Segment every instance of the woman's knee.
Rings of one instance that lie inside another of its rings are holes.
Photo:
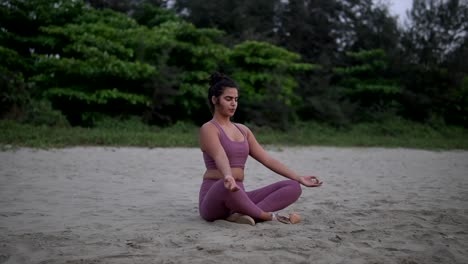
[[[300,183],[296,181],[292,180],[289,180],[288,183],[291,189],[291,193],[296,197],[296,201],[299,198],[302,193],[302,189]]]

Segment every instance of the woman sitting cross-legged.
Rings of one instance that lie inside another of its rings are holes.
[[[255,225],[255,221],[279,221],[283,223],[296,223],[301,218],[296,214],[283,215],[276,212],[287,207],[296,201],[301,195],[301,185],[308,187],[317,187],[323,184],[314,176],[300,176],[279,161],[270,156],[257,141],[253,133],[247,126],[230,122],[238,106],[238,85],[226,75],[215,73],[210,77],[210,86],[208,94],[208,99],[213,118],[200,127],[200,145],[206,167],[199,195],[199,211],[202,218],[208,221],[223,219],[234,222]],[[245,163],[249,155],[274,172],[283,176],[288,179],[251,191],[246,191],[243,184]]]

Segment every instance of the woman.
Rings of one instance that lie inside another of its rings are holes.
[[[199,209],[201,217],[208,221],[223,219],[234,222],[255,225],[255,221],[279,221],[285,223],[293,223],[298,221],[298,215],[293,214],[286,216],[276,213],[276,211],[283,209],[295,202],[301,194],[301,184],[308,187],[319,187],[322,183],[314,176],[300,176],[277,160],[272,158],[257,141],[251,130],[244,125],[230,122],[238,106],[238,85],[226,75],[215,73],[210,78],[210,86],[208,94],[208,99],[213,117],[210,121],[202,125],[200,129],[200,147],[202,151],[206,167],[199,195]],[[275,183],[253,191],[246,192],[243,185],[245,163],[249,155],[271,170],[289,179]]]

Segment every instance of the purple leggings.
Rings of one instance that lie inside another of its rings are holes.
[[[233,213],[239,213],[248,215],[258,220],[262,211],[267,212],[273,212],[285,208],[295,202],[300,196],[302,191],[300,185],[297,181],[289,180],[281,181],[252,191],[246,192],[243,183],[239,181],[235,181],[240,188],[238,192],[231,192],[224,187],[223,179],[217,180],[204,179],[200,189],[199,198],[199,211],[202,218],[208,221],[212,221],[220,219],[225,219]]]

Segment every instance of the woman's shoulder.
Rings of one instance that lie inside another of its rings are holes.
[[[247,125],[239,123],[233,123],[239,127],[248,134],[249,133],[251,132]]]
[[[233,122],[234,124],[243,128],[248,129],[248,128],[245,124]]]
[[[211,120],[206,122],[200,126],[202,128],[208,126],[213,125],[213,122]]]
[[[200,131],[216,131],[218,130],[216,126],[213,122],[209,121],[205,123],[200,126]]]

